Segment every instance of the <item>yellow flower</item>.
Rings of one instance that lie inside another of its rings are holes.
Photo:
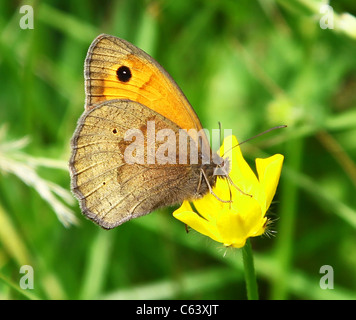
[[[174,217],[188,225],[197,231],[227,246],[231,246],[236,248],[240,248],[244,246],[247,238],[258,236],[265,232],[267,221],[266,213],[270,205],[276,191],[284,159],[283,155],[277,154],[265,159],[256,158],[256,167],[258,178],[244,159],[239,146],[232,149],[228,150],[224,157],[228,157],[231,163],[231,170],[229,176],[233,182],[240,190],[230,184],[230,188],[227,179],[218,178],[213,191],[220,199],[226,200],[230,200],[230,190],[232,194],[232,203],[225,203],[217,199],[214,195],[210,193],[200,199],[193,201],[193,205],[198,212],[193,211],[192,207],[188,201],[184,201],[180,208],[173,213]],[[226,137],[219,153],[222,157],[224,153],[224,145],[231,146],[239,145],[235,136]]]

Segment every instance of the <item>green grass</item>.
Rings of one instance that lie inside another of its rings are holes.
[[[100,33],[107,33],[126,39],[150,53],[173,77],[188,97],[206,129],[218,128],[218,121],[226,128],[231,128],[240,141],[276,125],[287,124],[288,128],[275,131],[250,142],[242,147],[243,154],[253,164],[253,158],[281,153],[286,157],[281,179],[270,213],[277,236],[251,239],[260,299],[356,299],[356,164],[356,63],[356,24],[349,21],[341,31],[339,24],[343,12],[356,13],[356,6],[352,0],[330,1],[334,9],[335,30],[322,30],[319,25],[319,1],[290,0],[250,1],[224,0],[220,1],[130,0],[113,2],[91,1],[1,1],[0,6],[0,257],[0,299],[246,299],[241,250],[229,250],[195,232],[186,233],[183,224],[172,217],[173,208],[163,209],[109,231],[102,230],[82,216],[77,203],[70,194],[67,164],[70,154],[70,140],[84,104],[83,65],[86,52],[92,40]],[[21,30],[19,8],[23,4],[33,4],[35,18],[33,30]],[[34,268],[34,290],[20,289],[20,267],[26,264]],[[322,265],[331,265],[334,270],[334,290],[324,290],[319,287]]]

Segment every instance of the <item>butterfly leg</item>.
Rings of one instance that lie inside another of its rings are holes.
[[[213,191],[209,182],[203,169],[201,169],[201,172],[206,182],[210,192],[215,198],[224,203],[230,203],[233,201],[231,200],[223,200],[216,195]]]

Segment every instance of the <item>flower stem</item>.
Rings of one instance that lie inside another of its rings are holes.
[[[247,291],[247,296],[249,300],[257,300],[259,299],[258,290],[255,271],[254,266],[253,256],[251,244],[249,239],[248,238],[245,245],[242,249],[243,262],[244,266],[245,274],[246,287]]]

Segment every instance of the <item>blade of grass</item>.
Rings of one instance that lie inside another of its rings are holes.
[[[356,228],[356,210],[344,203],[340,200],[336,198],[321,186],[315,182],[309,177],[288,167],[289,166],[284,166],[284,174],[292,183],[297,185],[305,190],[311,196],[315,199],[316,203],[320,205],[327,212],[329,212],[338,216],[353,228]]]
[[[138,285],[127,288],[116,290],[101,296],[100,299],[105,300],[126,300],[137,299],[142,300],[165,299],[173,299],[181,295],[188,296],[192,296],[200,293],[218,289],[233,281],[242,280],[242,273],[235,273],[235,271],[225,267],[219,267],[217,268],[213,268],[188,272],[176,280],[170,279],[155,281],[142,285]]]
[[[107,231],[100,229],[99,228],[95,237],[94,237],[90,247],[88,259],[85,265],[84,276],[81,289],[79,296],[80,299],[95,299],[100,295],[107,276],[106,272],[108,267],[111,250],[111,246],[113,234]]]
[[[284,173],[282,173],[282,193],[280,201],[280,221],[278,229],[278,236],[276,240],[275,255],[276,267],[278,271],[279,277],[273,280],[271,294],[272,299],[286,299],[288,295],[288,283],[290,280],[291,267],[293,254],[293,248],[294,232],[296,219],[296,215],[298,208],[298,186],[290,180],[283,177]],[[303,149],[303,139],[294,139],[287,144],[286,151],[286,164],[298,172],[301,170],[301,164]]]
[[[10,287],[12,288],[28,299],[31,300],[40,300],[40,298],[35,294],[34,294],[29,290],[21,289],[21,287],[9,279],[1,273],[0,274],[0,279]]]
[[[44,23],[57,29],[66,35],[80,42],[89,43],[94,39],[94,37],[100,33],[96,28],[89,24],[76,18],[74,15],[68,14],[49,5],[47,3],[41,2],[38,9],[37,15],[39,20]]]
[[[0,241],[6,250],[9,255],[14,259],[19,266],[27,264],[30,264],[31,259],[30,258],[30,254],[27,249],[26,245],[24,241],[14,225],[8,214],[0,203]]]

